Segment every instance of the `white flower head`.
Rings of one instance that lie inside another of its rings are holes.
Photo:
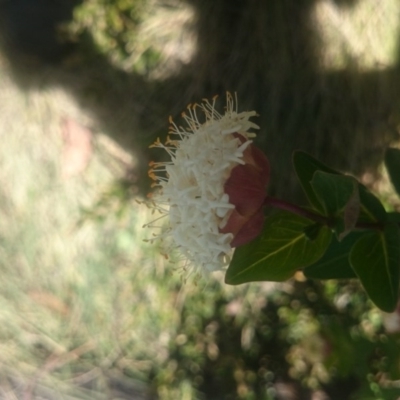
[[[249,130],[260,128],[249,119],[256,115],[255,111],[237,112],[237,101],[228,92],[225,113],[221,115],[215,108],[216,96],[212,101],[204,100],[201,104],[189,105],[187,113],[181,114],[187,126],[177,126],[170,117],[171,126],[165,145],[158,139],[151,147],[163,148],[172,159],[167,162],[150,163],[149,175],[154,181],[155,191],[151,196],[151,206],[162,214],[160,218],[167,217],[166,225],[160,226],[161,232],[151,240],[159,239],[163,241],[164,252],[168,254],[173,248],[177,248],[185,261],[184,265],[194,267],[198,270],[214,271],[222,268],[229,262],[232,251],[231,242],[234,234],[220,232],[235,207],[229,201],[229,197],[224,191],[224,185],[234,167],[240,164],[244,164],[243,153],[251,143],[251,139],[256,135]],[[146,226],[155,227],[154,221]]]

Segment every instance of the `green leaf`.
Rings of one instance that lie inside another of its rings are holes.
[[[321,171],[330,174],[344,176],[343,174],[327,166],[313,157],[302,151],[295,151],[293,155],[293,164],[301,185],[310,202],[319,212],[324,213],[324,208],[315,192],[311,182],[316,172]],[[363,185],[358,183],[360,202],[360,220],[365,221],[385,221],[386,213],[384,208],[379,200]]]
[[[321,228],[322,228],[322,225],[319,223],[315,223],[308,226],[304,229],[304,232],[306,236],[309,240],[314,240],[317,238]]]
[[[394,223],[387,223],[383,231],[376,231],[365,234],[355,243],[350,253],[350,263],[360,280],[369,297],[381,309],[387,312],[391,312],[395,309],[398,299],[400,260],[400,234],[399,227]]]
[[[387,221],[398,223],[400,223],[400,213],[398,212],[390,212],[388,213],[387,214]]]
[[[340,241],[334,236],[325,254],[315,263],[306,268],[303,272],[306,277],[317,279],[349,279],[357,277],[349,262],[349,258],[350,252],[353,246],[360,237],[364,235],[364,233],[358,232],[353,232],[348,235],[341,241]]]
[[[323,207],[314,191],[314,190],[311,184],[314,175],[316,171],[321,171],[332,174],[336,174],[340,175],[340,173],[330,168],[313,157],[306,153],[302,151],[295,151],[293,154],[293,162],[294,168],[299,179],[301,185],[307,197],[310,202],[315,208],[321,212],[323,212]]]
[[[283,281],[289,279],[297,270],[302,269],[318,260],[329,245],[332,234],[326,226],[321,227],[318,234],[313,241],[308,238],[305,231],[311,224],[310,220],[284,211],[280,211],[267,218],[262,234],[249,244],[237,248],[225,276],[225,282],[233,285],[255,281]]]
[[[399,196],[400,194],[400,150],[395,148],[388,148],[385,153],[385,157],[384,161],[392,184],[396,191]]]
[[[325,215],[330,216],[342,217],[336,223],[335,230],[340,241],[356,227],[357,220],[371,222],[384,222],[386,219],[386,211],[381,203],[365,186],[360,183],[352,176],[333,174],[320,171],[316,171],[311,182],[314,192],[323,208]]]
[[[314,191],[314,192],[323,208],[325,215],[330,216],[335,216],[344,210],[350,199],[357,190],[357,182],[354,177],[349,176],[334,174],[316,170],[310,183]],[[356,219],[357,221],[358,216],[357,214]]]
[[[360,211],[360,221],[379,222],[386,222],[387,214],[382,204],[379,199],[375,196],[363,185],[359,182],[359,193],[361,206]]]

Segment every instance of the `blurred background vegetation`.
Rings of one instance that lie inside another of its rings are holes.
[[[169,114],[177,118],[188,103],[237,90],[240,109],[256,109],[261,130],[256,141],[270,157],[273,171],[270,192],[289,199],[301,197],[289,164],[292,150],[300,147],[335,167],[356,175],[383,197],[388,208],[399,208],[388,186],[381,164],[384,147],[398,144],[400,116],[400,6],[397,0],[298,0],[84,0],[0,0],[0,133],[1,137],[0,158],[0,279],[0,399],[239,399],[292,400],[396,399],[400,397],[400,311],[386,316],[373,307],[355,281],[306,282],[301,274],[286,284],[266,283],[227,287],[221,275],[213,276],[207,284],[183,283],[154,247],[142,242],[149,234],[140,227],[151,218],[147,209],[134,201],[148,191],[147,162],[162,155],[146,148],[158,136],[165,136]]]

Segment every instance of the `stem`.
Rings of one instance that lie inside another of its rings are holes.
[[[305,209],[301,207],[281,199],[274,198],[269,196],[268,195],[264,201],[264,205],[273,207],[281,209],[307,218],[312,220],[329,226],[331,220],[328,218],[321,215]]]
[[[381,230],[381,232],[384,228],[384,223],[380,222],[362,222],[358,221],[355,226],[354,229],[357,230]]]
[[[329,227],[333,227],[334,222],[331,218],[327,217],[321,215],[281,199],[278,199],[273,197],[267,196],[264,201],[264,205],[273,207],[284,210],[309,219],[318,223],[325,225]],[[379,222],[366,222],[358,221],[355,225],[353,229],[356,230],[383,230],[383,223]]]

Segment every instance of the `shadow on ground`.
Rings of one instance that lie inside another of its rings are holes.
[[[184,66],[174,77],[159,81],[152,81],[141,75],[118,70],[98,51],[88,35],[83,35],[79,44],[64,43],[57,45],[55,25],[62,20],[71,18],[75,2],[52,2],[50,9],[46,0],[37,1],[34,7],[31,2],[21,0],[3,1],[0,5],[2,12],[3,47],[15,81],[27,90],[60,85],[75,96],[82,107],[94,116],[97,126],[126,148],[142,154],[140,178],[144,183],[147,158],[147,147],[156,136],[161,136],[166,132],[168,115],[178,115],[187,103],[229,91],[237,91],[241,108],[255,109],[260,115],[259,123],[262,128],[257,140],[271,158],[273,177],[270,190],[286,197],[297,193],[290,167],[291,152],[296,148],[302,148],[336,167],[356,173],[376,168],[382,158],[383,149],[398,137],[400,79],[399,74],[400,52],[395,66],[377,71],[363,72],[351,67],[336,72],[322,71],[319,67],[320,41],[311,17],[315,1],[305,0],[296,2],[275,0],[265,1],[207,1],[187,0],[196,12],[197,50],[190,64]],[[352,7],[357,1],[340,1],[340,7]],[[76,62],[65,61],[72,50]]]
[[[75,3],[68,2],[1,0],[0,8],[4,58],[15,82],[27,91],[58,86],[73,95],[82,108],[93,117],[93,131],[105,132],[123,147],[140,155],[139,186],[147,191],[147,163],[150,157],[147,148],[154,138],[166,134],[169,115],[177,116],[189,102],[229,91],[237,91],[242,109],[256,109],[260,115],[258,123],[262,128],[257,140],[271,159],[273,175],[270,191],[285,197],[298,195],[290,165],[292,149],[302,148],[335,167],[357,173],[376,168],[381,160],[384,148],[398,139],[400,78],[400,44],[396,63],[385,69],[364,72],[352,66],[335,72],[319,69],[320,41],[310,15],[316,1],[306,0],[294,2],[290,0],[244,1],[186,0],[196,11],[197,48],[193,59],[172,77],[157,81],[118,69],[100,52],[88,34],[83,35],[78,43],[59,43],[55,26],[60,22],[70,20]],[[205,371],[229,370],[230,356],[240,349],[241,332],[234,325],[234,320],[222,321],[216,341],[223,354],[218,361],[220,365],[208,360]],[[254,370],[260,367],[260,354],[268,354],[283,364],[276,367],[284,371],[287,367],[283,358],[284,348],[280,347],[277,355],[271,351],[278,339],[272,334],[266,339],[261,330],[256,332],[263,347],[249,352],[246,366]],[[274,306],[271,302],[263,311],[263,325],[277,324]],[[220,381],[210,373],[207,390],[217,391]],[[340,7],[352,7],[356,2],[341,1]],[[177,348],[174,356],[179,360],[181,351]],[[227,304],[216,304],[217,311]],[[231,382],[233,393],[237,382]]]

